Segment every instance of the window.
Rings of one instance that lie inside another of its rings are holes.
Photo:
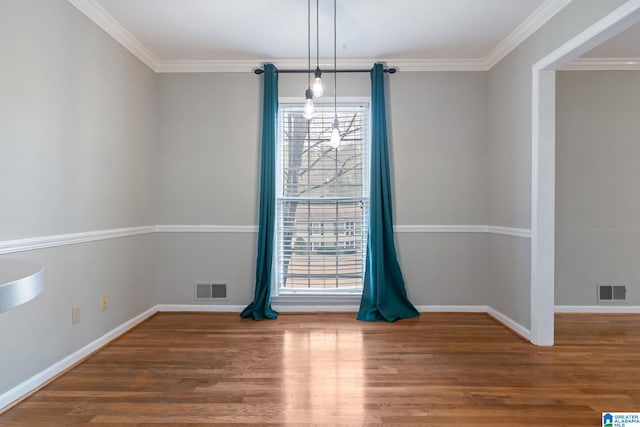
[[[328,145],[334,117],[334,104],[316,104],[314,119],[308,122],[303,116],[303,105],[283,103],[279,107],[279,131],[277,157],[277,217],[274,286],[274,295],[290,293],[306,293],[361,292],[363,279],[366,249],[369,185],[369,103],[341,103],[337,106],[342,142],[337,151]]]

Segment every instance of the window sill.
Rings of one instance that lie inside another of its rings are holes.
[[[324,306],[346,306],[359,305],[361,298],[361,294],[350,293],[348,294],[343,293],[337,294],[300,294],[282,294],[272,297],[272,303],[282,306],[292,306],[290,305],[301,306],[315,307]]]

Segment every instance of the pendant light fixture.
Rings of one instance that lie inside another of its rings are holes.
[[[313,117],[314,112],[313,97],[313,92],[311,89],[311,41],[310,37],[311,31],[311,23],[310,0],[308,0],[308,66],[307,70],[308,78],[308,87],[305,93],[305,103],[303,113],[304,119],[311,120]]]
[[[337,114],[337,46],[337,40],[336,35],[337,31],[336,18],[337,13],[336,10],[336,0],[334,0],[334,14],[333,18],[334,30],[334,118],[332,131],[329,144],[331,147],[337,150],[340,145],[340,141],[339,122]]]
[[[313,96],[317,98],[323,96],[323,87],[321,77],[322,73],[319,67],[319,0],[316,0],[316,68],[314,73]]]

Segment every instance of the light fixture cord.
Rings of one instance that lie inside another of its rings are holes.
[[[311,0],[308,0],[308,88],[312,87],[311,86],[311,42],[310,37],[311,31],[310,27],[311,23],[311,15],[310,8]]]
[[[333,19],[334,31],[334,114],[337,119],[337,53],[336,55],[337,47],[337,37],[336,35],[337,31],[336,18],[337,14],[336,9],[336,0],[334,0],[334,15]]]
[[[319,0],[316,0],[316,68],[319,69]]]

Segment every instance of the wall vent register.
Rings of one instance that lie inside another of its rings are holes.
[[[598,284],[597,289],[598,295],[598,302],[626,302],[627,300],[626,296],[627,290],[625,285],[603,284]]]
[[[211,283],[195,283],[195,300],[227,300],[227,284]]]

